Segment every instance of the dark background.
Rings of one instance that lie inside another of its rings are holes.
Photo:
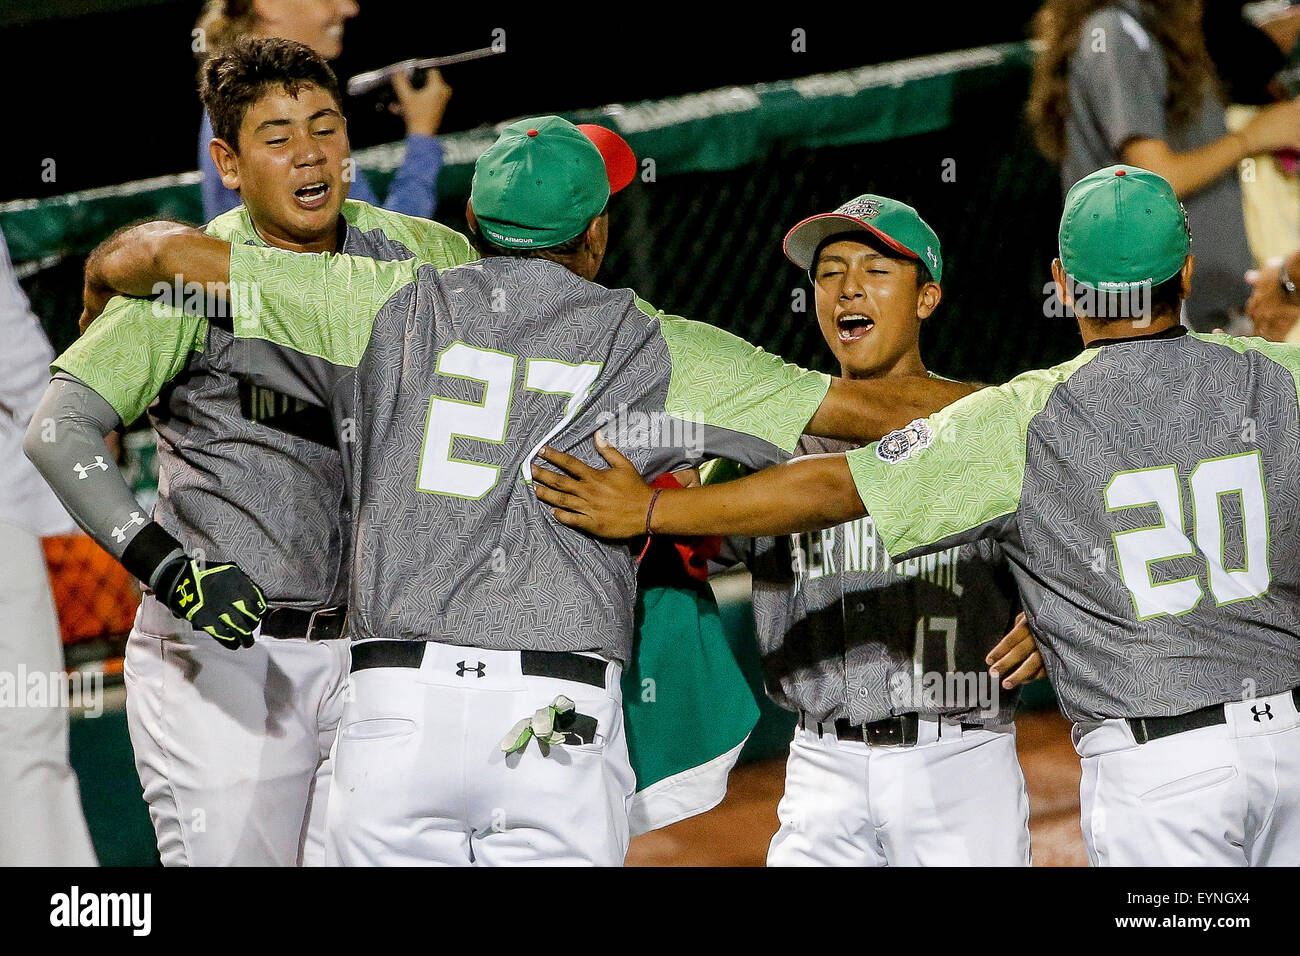
[[[724,86],[774,80],[1023,38],[1037,3],[1032,0],[1000,0],[996,3],[939,2],[915,6],[811,5],[780,14],[741,4],[719,9],[698,4],[634,3],[604,7],[541,3],[516,10],[496,5],[361,0],[361,13],[345,27],[343,56],[333,64],[341,78],[405,58],[441,55],[489,45],[493,27],[506,29],[506,55],[448,69],[444,75],[455,90],[443,127],[448,133],[525,115],[670,96]],[[202,4],[195,0],[0,0],[0,89],[5,90],[0,115],[0,199],[36,198],[196,168],[199,111],[190,33]],[[354,148],[401,139],[401,120],[376,111],[372,101],[347,102]],[[807,53],[791,52],[791,30],[807,30]],[[56,159],[57,181],[41,182],[42,160]]]

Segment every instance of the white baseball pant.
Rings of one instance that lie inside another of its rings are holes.
[[[785,792],[778,806],[779,829],[768,848],[768,866],[1029,866],[1028,797],[1015,749],[1015,726],[964,730],[958,722],[921,718],[916,746],[882,746],[839,740],[833,732],[818,736],[815,723],[796,729],[788,757]]]
[[[62,677],[64,666],[62,647],[43,549],[37,536],[8,522],[0,521],[0,673],[14,683],[14,706],[0,705],[0,866],[94,866],[96,859],[82,807],[77,780],[68,760],[68,712],[60,706],[26,706],[25,689],[16,685],[20,674],[47,679],[53,687]],[[16,706],[19,696],[24,696],[23,706]]]
[[[1122,719],[1075,725],[1071,737],[1082,760],[1081,829],[1092,866],[1300,866],[1300,718],[1291,692],[1223,705],[1227,722],[1138,743],[1129,724]]]
[[[328,863],[353,866],[440,865],[622,865],[629,841],[629,808],[636,785],[624,737],[619,665],[585,653],[599,664],[604,687],[574,680],[524,674],[520,653],[427,642],[417,667],[378,666],[354,670],[336,745],[333,783],[328,812]],[[517,721],[552,703],[559,694],[571,698],[578,713],[596,719],[591,743],[556,745],[544,756],[535,738],[520,752],[507,757],[500,745]],[[364,642],[354,644],[354,657],[359,665]]]
[[[164,866],[272,866],[323,865],[325,809],[332,767],[330,753],[343,705],[349,651],[346,639],[327,640],[259,636],[252,647],[231,650],[175,617],[155,598],[147,595],[138,611],[125,658],[128,723],[138,771]]]

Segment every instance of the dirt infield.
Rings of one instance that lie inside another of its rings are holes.
[[[768,844],[777,827],[776,807],[783,789],[784,760],[771,760],[738,768],[732,776],[728,795],[721,805],[709,813],[634,839],[627,858],[628,866],[763,866]],[[1030,794],[1032,851],[1035,866],[1083,866],[1087,863],[1079,827],[1079,761],[1069,742],[1069,725],[1056,711],[1024,714],[1018,720],[1018,750]]]

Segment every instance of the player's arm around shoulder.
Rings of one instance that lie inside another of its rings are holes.
[[[553,515],[562,523],[605,539],[626,539],[640,534],[770,536],[830,527],[865,515],[844,455],[813,456],[765,469],[747,477],[719,485],[677,489],[653,488],[645,483],[633,464],[597,434],[597,448],[611,467],[595,470],[578,459],[547,447],[539,456],[560,471],[533,466],[534,490],[540,500],[553,506]]]
[[[916,420],[865,447],[848,452],[846,456],[854,484],[888,551],[896,560],[995,534],[997,522],[1014,516],[1019,509],[1025,469],[1027,436],[1031,421],[1044,408],[1052,392],[1096,353],[1093,349],[1055,368],[1028,371],[1004,384],[980,389],[927,417]]]
[[[636,307],[658,321],[673,360],[668,413],[747,433],[759,428],[758,435],[791,454],[802,433],[855,442],[870,442],[918,417],[924,417],[977,390],[980,386],[925,376],[851,381],[804,369],[715,326],[665,314],[638,297]]]

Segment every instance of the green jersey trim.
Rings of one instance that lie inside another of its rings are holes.
[[[1200,333],[1192,332],[1190,336],[1204,342],[1221,345],[1242,354],[1248,351],[1254,351],[1287,370],[1292,375],[1297,391],[1297,401],[1300,405],[1300,344],[1279,343],[1256,337],[1236,337],[1223,334]]]
[[[947,547],[960,537],[1019,511],[1025,469],[1027,436],[1031,421],[1043,410],[1055,389],[1098,353],[1092,348],[1060,366],[1023,373],[1004,385],[982,389],[923,420],[846,455],[857,492],[894,560]]]
[[[660,331],[667,345],[672,365],[665,409],[669,415],[686,421],[721,428],[757,437],[792,455],[803,431],[827,395],[831,377],[795,366],[715,326],[665,314],[638,297],[635,304],[643,313],[659,321]]]
[[[185,309],[160,302],[118,296],[112,299],[104,311],[74,343],[54,361],[50,370],[75,376],[95,391],[114,408],[124,424],[130,425],[148,408],[164,386],[184,369],[191,352],[203,352],[209,323],[204,317],[187,313]]]

